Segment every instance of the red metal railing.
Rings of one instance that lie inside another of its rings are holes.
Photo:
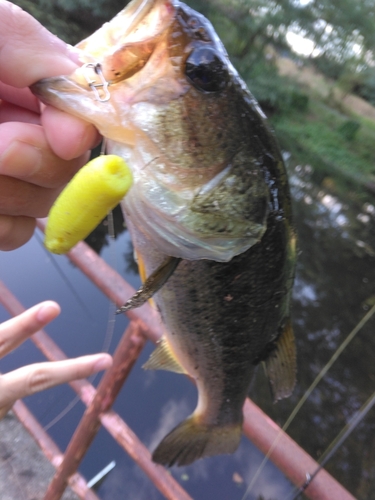
[[[140,308],[127,313],[131,322],[124,334],[115,352],[113,365],[104,376],[96,391],[87,381],[75,381],[70,384],[87,406],[86,410],[63,456],[53,462],[57,467],[57,471],[45,495],[44,500],[59,500],[68,482],[72,485],[72,480],[84,455],[102,424],[145,472],[167,499],[189,499],[189,496],[164,468],[153,463],[149,452],[121,418],[110,409],[116,397],[147,339],[154,342],[160,338],[162,332],[160,320],[157,313],[146,303]],[[297,486],[304,484],[307,474],[312,474],[319,465],[251,401],[247,400],[244,407],[244,434],[265,454],[272,448],[270,458],[285,475]],[[104,293],[119,306],[134,293],[134,289],[115,271],[84,243],[79,243],[68,255],[71,260]],[[307,497],[314,500],[354,500],[353,496],[325,471],[321,470],[304,492]],[[34,341],[49,360],[65,359],[65,355],[44,332],[38,332],[34,336]],[[0,301],[12,315],[19,314],[23,308],[4,286],[0,283]],[[43,230],[45,221],[39,221],[38,225]],[[82,494],[81,498],[91,498]]]
[[[43,438],[43,443],[37,439],[47,457],[58,470],[52,491],[50,486],[45,498],[60,498],[68,482],[74,491],[80,494],[69,479],[77,469],[92,440],[102,424],[107,430],[142,469],[166,498],[173,500],[191,500],[189,496],[164,468],[152,462],[150,453],[119,415],[112,411],[108,411],[132,367],[145,343],[145,338],[141,333],[139,322],[133,321],[125,332],[114,354],[114,362],[111,369],[107,371],[97,390],[87,380],[78,380],[70,383],[71,387],[80,397],[84,404],[88,407],[64,455],[56,451],[58,447],[49,446],[48,437],[41,427],[37,431]],[[30,338],[49,360],[54,361],[66,359],[65,355],[49,336],[43,331],[39,331]],[[12,316],[22,313],[25,309],[0,280],[0,301]],[[30,431],[27,417],[22,420]],[[65,472],[59,474],[60,468]],[[78,458],[73,454],[77,452]],[[85,499],[90,497],[80,496]]]

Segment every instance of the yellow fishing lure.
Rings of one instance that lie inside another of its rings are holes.
[[[66,253],[77,243],[86,237],[123,198],[131,186],[132,182],[131,170],[121,157],[114,155],[102,155],[88,162],[73,178],[59,196],[50,210],[45,233],[45,239],[44,243],[47,249],[53,253],[60,254]]]

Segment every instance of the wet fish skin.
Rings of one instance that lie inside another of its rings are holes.
[[[81,43],[82,48],[100,62],[106,79],[112,80],[110,101],[101,104],[79,75],[45,80],[35,86],[34,91],[46,102],[92,121],[108,139],[109,152],[123,156],[133,169],[134,185],[123,203],[123,209],[144,276],[149,276],[170,256],[182,259],[171,277],[153,297],[167,330],[165,338],[146,364],[146,368],[161,368],[187,373],[195,379],[198,387],[198,405],[193,414],[164,438],[152,455],[155,461],[167,465],[187,465],[200,457],[233,452],[237,447],[241,436],[242,410],[255,365],[265,360],[275,399],[287,396],[294,386],[295,358],[289,311],[289,305],[295,265],[295,241],[288,184],[282,158],[274,138],[258,105],[228,60],[227,55],[211,25],[205,18],[177,0],[156,0],[145,2],[135,0],[127,12],[136,12],[141,31],[151,13],[155,17],[142,51],[142,39],[134,45],[135,30],[129,28],[124,39],[116,32],[120,42],[114,47],[100,48],[105,39],[116,45],[115,24],[106,26],[106,32]],[[209,61],[208,79],[196,62]],[[130,52],[138,57],[145,54],[144,60],[128,62]],[[147,13],[138,12],[146,5]]]
[[[197,448],[201,447],[203,457],[220,452],[230,453],[237,448],[240,438],[243,418],[242,408],[247,395],[255,366],[271,353],[289,318],[289,302],[294,273],[294,234],[283,214],[283,207],[289,203],[288,196],[284,201],[279,193],[279,209],[271,212],[267,222],[267,230],[260,241],[245,252],[224,263],[204,259],[195,261],[183,260],[163,288],[154,296],[154,300],[168,329],[167,338],[177,359],[183,361],[184,371],[193,376],[197,383],[199,395],[198,405],[192,417],[166,437],[154,452],[153,457],[156,462],[168,465],[187,465],[197,459]],[[139,242],[146,268],[150,273],[164,257]],[[293,387],[294,381],[282,395],[288,395]],[[224,450],[220,450],[220,443],[225,442]],[[180,435],[188,433],[184,441]],[[230,434],[222,437],[230,428]],[[276,399],[280,399],[280,394],[275,394]],[[273,167],[278,168],[275,162]]]

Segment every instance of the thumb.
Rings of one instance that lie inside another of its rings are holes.
[[[20,88],[26,87],[43,78],[72,73],[77,65],[73,62],[74,56],[69,50],[69,46],[52,34],[30,15],[17,6],[5,0],[0,0],[0,80],[9,85]]]

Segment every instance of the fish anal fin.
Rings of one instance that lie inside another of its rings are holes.
[[[152,458],[154,462],[170,467],[174,465],[182,466],[190,464],[196,460],[201,458],[220,454],[233,453],[237,448],[240,442],[242,427],[241,423],[233,425],[220,426],[214,425],[204,425],[193,415],[188,418],[176,427],[162,440],[153,453]]]
[[[160,369],[170,371],[177,373],[187,374],[186,370],[181,366],[170,347],[165,337],[162,337],[157,346],[146,363],[143,366],[144,369],[152,370]]]
[[[294,388],[296,380],[296,353],[294,335],[290,319],[288,318],[285,324],[282,332],[276,344],[276,348],[271,352],[265,362],[265,368],[270,384],[274,402],[287,397],[290,396]]]

